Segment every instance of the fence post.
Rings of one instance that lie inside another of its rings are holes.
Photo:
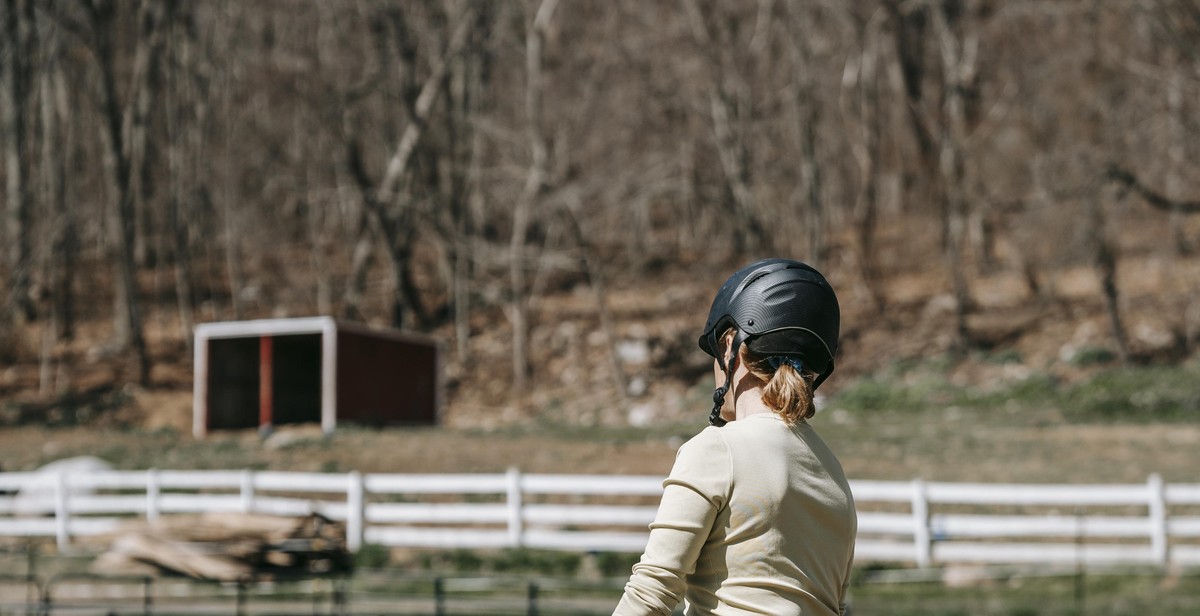
[[[1154,561],[1161,565],[1167,565],[1169,557],[1169,545],[1167,529],[1167,512],[1164,482],[1159,474],[1155,473],[1148,476],[1147,484],[1149,503],[1148,513],[1150,518],[1151,548]]]
[[[246,612],[247,595],[247,581],[243,579],[236,582],[236,610],[235,612],[236,616],[244,616]]]
[[[158,519],[159,515],[159,497],[160,489],[159,474],[157,469],[152,468],[147,471],[146,500],[146,517],[148,521],[152,522]]]
[[[65,472],[59,471],[55,477],[55,508],[56,538],[57,546],[60,552],[65,551],[68,547],[70,540],[69,527],[70,519],[67,477]]]
[[[241,500],[241,506],[242,512],[247,513],[253,512],[254,504],[254,494],[253,471],[247,469],[242,471],[241,478],[240,494]]]
[[[26,585],[26,604],[31,606],[35,604],[40,600],[39,593],[37,573],[37,545],[32,543],[26,544],[27,556]]]
[[[152,614],[153,598],[153,588],[154,578],[150,576],[143,577],[143,612],[144,616],[148,616]]]
[[[930,567],[932,560],[932,550],[927,487],[924,481],[916,478],[912,483],[912,502],[911,506],[914,526],[913,532],[916,562],[920,568]]]
[[[434,586],[435,616],[442,616],[446,613],[445,606],[446,601],[444,585],[444,580],[440,577],[434,578]]]
[[[507,485],[506,501],[508,514],[508,528],[509,542],[512,547],[520,547],[523,543],[522,539],[523,529],[521,473],[517,467],[510,467],[506,473]]]
[[[351,471],[347,476],[348,481],[347,488],[347,549],[353,553],[359,551],[363,544],[365,531],[365,506],[364,479],[359,471]]]
[[[538,600],[539,588],[536,581],[529,583],[527,597],[528,597],[527,616],[538,616]]]

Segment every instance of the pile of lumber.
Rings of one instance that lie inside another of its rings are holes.
[[[105,574],[178,574],[200,579],[230,581],[276,577],[283,575],[319,575],[339,573],[350,569],[351,559],[346,547],[344,526],[316,514],[301,518],[231,513],[163,517],[153,522],[132,523],[113,538],[110,548],[93,562],[93,571]]]

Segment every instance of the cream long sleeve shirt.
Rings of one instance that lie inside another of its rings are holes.
[[[688,616],[763,614],[772,616],[844,614],[857,522],[851,493],[839,461],[805,421],[790,427],[774,414],[757,414],[735,421],[722,428],[708,427],[681,447],[670,475],[664,482],[664,492],[645,552],[634,569],[614,616],[669,615],[681,599],[686,599]]]

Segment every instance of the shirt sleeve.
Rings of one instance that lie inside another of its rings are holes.
[[[694,572],[698,556],[711,531],[716,515],[727,503],[731,487],[732,469],[728,449],[717,428],[709,427],[681,447],[670,475],[664,482],[664,492],[655,520],[651,525],[647,547],[638,564],[634,566],[623,596],[613,616],[669,615],[682,598],[686,587],[686,576]]]

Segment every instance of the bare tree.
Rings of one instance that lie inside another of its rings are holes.
[[[805,18],[798,0],[790,0],[787,5],[787,43],[791,58],[794,77],[793,92],[797,118],[796,130],[801,152],[801,182],[805,195],[804,204],[805,208],[809,259],[812,264],[819,267],[826,257],[827,216],[822,198],[822,179],[818,151],[817,129],[820,119],[820,104],[817,96],[818,82],[816,78],[816,67],[806,32],[803,26]]]
[[[739,82],[734,68],[725,54],[732,44],[729,40],[714,40],[707,18],[696,0],[682,0],[696,48],[706,61],[708,84],[707,90],[709,114],[722,171],[732,198],[733,223],[735,227],[735,252],[742,255],[752,247],[772,252],[772,237],[765,230],[759,218],[759,211],[752,187],[748,148],[745,136],[738,126],[739,114],[739,92],[746,88]],[[727,25],[730,21],[718,18],[719,23]]]
[[[857,250],[855,254],[859,272],[875,310],[882,311],[886,302],[878,268],[875,237],[879,219],[879,179],[882,162],[882,148],[884,112],[880,102],[881,81],[880,77],[882,12],[877,12],[857,21],[860,50],[849,57],[843,80],[846,93],[854,102],[850,115],[857,116],[861,125],[857,130],[847,132],[858,137],[851,145],[859,166],[860,185],[853,208],[854,236]]]
[[[428,74],[411,104],[410,117],[386,166],[383,177],[377,184],[371,180],[363,155],[361,141],[352,133],[348,139],[348,167],[357,184],[367,209],[385,242],[395,283],[392,321],[395,326],[406,326],[426,320],[410,271],[415,228],[413,207],[402,190],[419,143],[426,131],[434,105],[442,92],[442,81],[447,73],[450,59],[460,53],[474,24],[473,11],[469,8],[457,19],[444,51],[432,63]],[[410,72],[415,68],[410,63],[405,70]]]
[[[937,202],[938,149],[933,127],[928,124],[933,113],[929,107],[927,92],[928,61],[926,52],[931,8],[927,3],[912,4],[893,0],[883,0],[883,5],[890,18],[903,93],[900,99],[918,150],[916,176],[920,183],[917,190],[924,190],[908,197],[907,202]],[[946,217],[942,216],[942,243],[947,244],[949,232],[945,225]]]
[[[523,393],[526,388],[529,371],[528,343],[529,339],[528,294],[525,269],[529,266],[525,257],[526,239],[531,217],[549,183],[549,149],[545,132],[543,112],[544,87],[542,77],[545,36],[558,3],[558,0],[541,0],[526,33],[526,83],[525,98],[526,128],[531,157],[523,189],[514,207],[510,251],[509,273],[511,294],[509,315],[513,330],[513,391]]]

